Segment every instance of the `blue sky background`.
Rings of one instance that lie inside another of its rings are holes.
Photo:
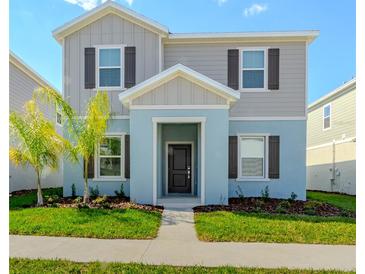
[[[355,31],[355,0],[269,0],[265,1],[227,0],[133,0],[116,0],[121,4],[126,6],[168,27],[171,32],[216,32],[261,31],[320,30],[322,34],[309,46],[309,103],[354,77],[356,72]],[[10,0],[10,49],[57,88],[61,91],[62,81],[62,52],[61,47],[53,38],[51,32],[56,28],[71,20],[102,1],[103,0]]]

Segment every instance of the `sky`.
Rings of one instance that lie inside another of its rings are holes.
[[[260,1],[232,0],[114,0],[121,4],[168,27],[172,33],[191,32],[287,31],[304,30],[320,30],[320,36],[309,46],[308,73],[308,81],[309,103],[326,94],[355,76],[356,71],[355,0],[266,0]],[[98,5],[106,0],[10,0],[10,49],[47,80],[61,91],[62,83],[62,51],[61,47],[52,36],[52,31],[58,27]]]

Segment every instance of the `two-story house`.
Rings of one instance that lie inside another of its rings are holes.
[[[20,113],[24,111],[24,105],[27,101],[32,99],[33,92],[36,88],[48,86],[56,90],[50,83],[29,66],[19,57],[10,51],[9,56],[9,108],[10,112],[14,111]],[[36,175],[34,170],[30,167],[15,166],[9,161],[9,192],[28,189],[36,189]],[[62,187],[63,183],[63,175],[62,164],[61,164],[58,171],[53,171],[47,168],[42,175],[42,187],[46,188],[53,187]],[[62,134],[62,118],[59,113],[55,113],[53,109],[45,104],[40,104],[39,106],[45,117],[49,120],[54,122],[57,132]],[[16,146],[16,141],[10,135],[9,146]]]
[[[308,106],[307,139],[307,188],[311,190],[317,190],[333,192],[338,192],[356,195],[356,79],[352,79],[326,95],[320,98]]]
[[[125,192],[134,201],[142,203],[161,204],[169,198],[190,199],[200,204],[214,204],[227,203],[229,197],[237,196],[240,190],[246,196],[260,196],[263,189],[268,185],[270,197],[287,198],[294,192],[301,199],[306,199],[306,134],[307,62],[308,46],[318,35],[319,31],[223,33],[197,33],[173,34],[164,26],[116,3],[109,1],[55,30],[53,35],[63,48],[63,95],[82,117],[89,98],[99,90],[107,90],[111,101],[112,116],[105,139],[96,153],[88,172],[91,187],[98,186],[100,193],[112,195],[123,184]],[[78,195],[83,193],[83,173],[78,166],[64,162],[64,196],[71,195],[71,185],[75,184]]]

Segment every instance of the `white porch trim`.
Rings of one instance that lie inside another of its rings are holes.
[[[166,110],[173,109],[229,109],[229,105],[224,105],[226,104],[222,105],[130,105],[129,109],[134,110],[154,109],[162,109]]]
[[[156,205],[157,203],[157,160],[158,162],[157,155],[157,131],[158,127],[157,127],[159,123],[200,123],[201,126],[200,129],[201,148],[200,146],[201,154],[200,160],[201,162],[201,169],[200,173],[201,177],[200,179],[201,183],[201,191],[200,196],[201,204],[205,204],[205,131],[206,117],[152,117],[153,129],[153,153],[152,157],[153,157],[152,161],[153,165],[153,204]]]

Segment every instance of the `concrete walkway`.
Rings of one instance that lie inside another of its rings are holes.
[[[298,268],[355,270],[356,246],[289,244],[245,243],[214,243],[202,242],[197,239],[194,227],[193,213],[191,209],[181,209],[165,208],[163,215],[162,225],[157,238],[153,240],[113,240],[60,237],[22,236],[10,235],[10,257],[43,258],[51,259],[58,258],[82,262],[98,261],[113,262],[136,262],[150,264],[218,266],[224,265],[254,267],[275,268],[279,267]]]

